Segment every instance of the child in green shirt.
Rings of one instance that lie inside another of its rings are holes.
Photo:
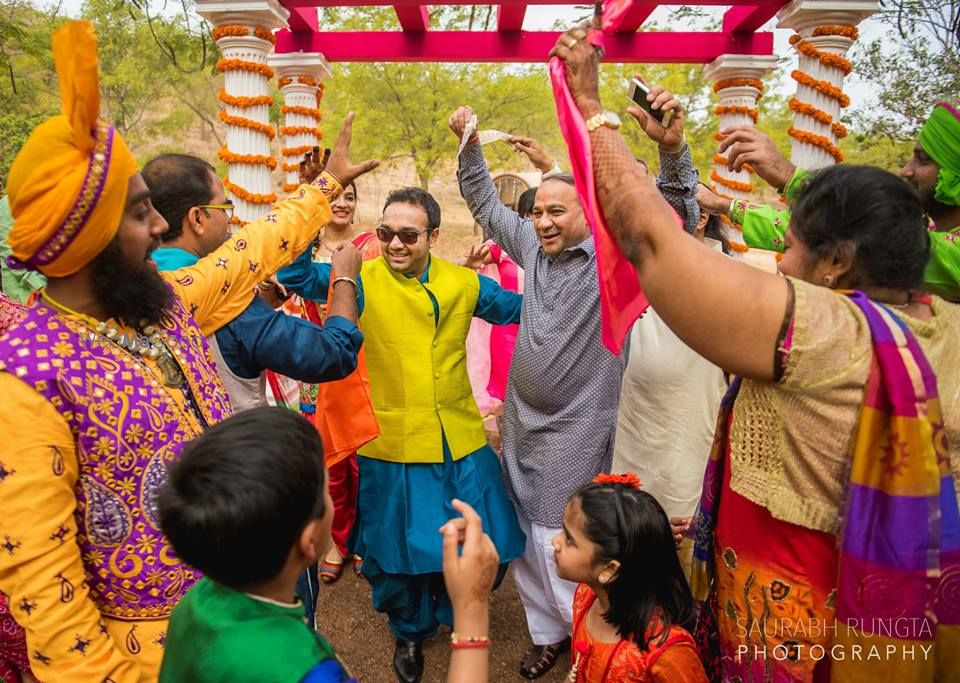
[[[171,615],[160,676],[161,683],[275,682],[337,683],[354,681],[336,657],[330,644],[305,625],[302,605],[295,596],[296,577],[322,557],[329,544],[333,507],[327,488],[321,440],[315,428],[299,414],[279,408],[259,408],[243,412],[215,426],[185,447],[180,460],[170,468],[169,480],[157,496],[162,528],[180,557],[206,575],[186,595]]]

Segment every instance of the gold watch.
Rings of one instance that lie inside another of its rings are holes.
[[[621,125],[621,121],[618,115],[614,112],[605,110],[597,114],[586,120],[586,125],[589,132],[592,132],[602,126],[617,130]]]

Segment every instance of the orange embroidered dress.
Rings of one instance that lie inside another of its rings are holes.
[[[693,638],[683,627],[671,626],[665,640],[659,635],[653,635],[646,650],[641,650],[633,640],[620,640],[616,642],[603,642],[593,638],[587,628],[586,617],[597,596],[589,586],[580,584],[575,594],[573,610],[573,641],[572,656],[575,665],[568,680],[577,683],[614,683],[635,682],[706,683],[707,679]],[[662,628],[659,620],[652,620],[648,628],[648,634],[660,634]]]

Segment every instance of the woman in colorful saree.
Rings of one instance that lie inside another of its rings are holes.
[[[960,520],[957,512],[960,464],[960,308],[917,291],[930,252],[921,202],[905,182],[877,168],[839,166],[822,170],[811,179],[796,203],[778,277],[726,258],[700,245],[678,228],[677,219],[613,126],[588,124],[577,131],[572,144],[592,150],[595,198],[626,257],[632,262],[649,301],[669,327],[696,352],[737,376],[723,402],[697,519],[693,592],[705,604],[698,629],[703,637],[705,663],[716,679],[747,681],[960,681]],[[584,27],[562,34],[552,54],[562,59],[576,115],[589,122],[603,112],[597,89],[597,54]],[[664,128],[650,116],[640,121],[652,138],[666,144],[682,133],[680,114]],[[676,100],[654,103],[654,108],[677,109]]]

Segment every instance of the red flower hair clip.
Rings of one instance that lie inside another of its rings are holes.
[[[643,484],[635,473],[631,472],[622,474],[606,474],[602,473],[595,476],[592,483],[604,485],[622,485],[632,489],[639,490]]]

